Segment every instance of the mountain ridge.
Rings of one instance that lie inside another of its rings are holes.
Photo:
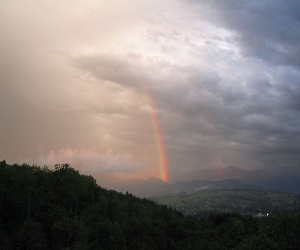
[[[110,176],[110,178],[104,178],[99,175],[94,177],[99,185],[105,188],[119,191],[120,192],[129,192],[137,196],[146,198],[183,193],[190,193],[207,189],[236,189],[240,188],[245,189],[261,189],[286,192],[300,194],[300,178],[296,176],[286,175],[277,176],[274,174],[272,175],[265,171],[260,171],[259,169],[251,170],[245,170],[231,165],[222,169],[204,169],[198,170],[198,174],[194,175],[195,179],[183,181],[178,181],[171,183],[167,183],[160,179],[155,177],[151,177],[145,180],[133,178],[124,180]],[[196,177],[200,175],[202,179]]]

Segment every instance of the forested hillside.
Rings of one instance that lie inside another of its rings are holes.
[[[81,250],[94,249],[234,249],[300,249],[300,219],[298,211],[284,214],[274,214],[266,218],[257,219],[250,216],[243,216],[236,214],[213,214],[199,220],[193,217],[185,217],[180,213],[166,206],[160,205],[146,199],[139,199],[128,193],[124,194],[104,189],[97,185],[94,177],[82,175],[68,165],[56,165],[55,170],[26,165],[9,165],[3,160],[0,164],[0,249],[52,249],[75,249]]]

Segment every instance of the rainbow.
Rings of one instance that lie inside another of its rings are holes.
[[[165,152],[164,146],[163,139],[156,112],[155,107],[151,98],[146,88],[144,88],[144,92],[149,106],[150,106],[151,118],[154,130],[156,137],[158,148],[158,152],[160,160],[160,176],[164,182],[168,182],[169,180],[168,167],[167,158]]]

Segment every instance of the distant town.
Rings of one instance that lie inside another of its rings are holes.
[[[155,200],[157,202],[171,207],[181,212],[186,215],[204,215],[211,212],[235,212],[259,217],[266,216],[278,211],[291,211],[299,208],[300,200],[300,196],[292,194],[277,192],[250,190],[204,190],[193,194],[177,195],[160,198]]]

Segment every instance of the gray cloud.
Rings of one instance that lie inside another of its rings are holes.
[[[299,52],[300,33],[298,28],[300,24],[300,5],[298,1],[287,1],[282,0],[278,1],[226,1],[222,2],[218,1],[194,0],[196,1],[188,1],[199,4],[198,10],[202,9],[201,13],[205,12],[207,16],[215,25],[223,27],[232,31],[235,35],[241,51],[245,56],[257,58],[278,65],[290,65],[300,67],[300,61],[297,55]]]
[[[195,147],[205,152],[212,148],[206,144],[214,144],[214,150],[218,150],[221,155],[229,151],[236,150],[240,155],[241,149],[248,152],[248,158],[258,154],[261,158],[264,154],[276,156],[283,155],[296,155],[299,129],[292,125],[299,119],[293,109],[289,110],[284,104],[285,100],[290,100],[292,93],[287,86],[283,88],[282,82],[274,85],[267,74],[252,75],[245,78],[242,87],[240,82],[230,82],[220,77],[218,73],[209,69],[198,70],[194,65],[189,66],[169,65],[168,67],[170,78],[160,80],[164,88],[157,88],[156,83],[157,79],[149,77],[140,61],[135,65],[123,59],[113,64],[122,70],[124,65],[130,65],[131,68],[135,68],[138,73],[134,77],[135,71],[123,71],[127,77],[113,78],[114,83],[137,90],[136,80],[138,79],[148,83],[148,87],[156,103],[165,137],[166,146],[172,158],[180,144],[180,150],[190,148],[190,153],[184,152],[189,155]],[[112,79],[115,73],[110,71],[111,75],[94,74],[99,80]],[[93,56],[90,60],[101,67],[105,58],[97,57],[98,63]],[[93,73],[95,68],[94,66],[90,68],[81,67]],[[196,158],[200,151],[196,150],[192,157]],[[171,81],[174,85],[169,85],[165,81]],[[186,156],[181,163],[186,164]]]
[[[155,108],[161,129],[168,159],[170,175],[175,178],[185,171],[193,172],[199,168],[235,165],[247,168],[283,168],[296,169],[299,164],[300,120],[299,53],[299,4],[295,1],[165,1],[163,5],[157,1],[146,1],[135,6],[123,1],[119,3],[87,4],[82,0],[73,5],[66,0],[67,8],[49,2],[48,10],[37,1],[32,3],[31,15],[20,13],[22,22],[16,19],[17,8],[6,1],[4,6],[7,11],[0,26],[4,38],[0,51],[1,56],[0,69],[0,116],[1,155],[14,159],[59,160],[63,159],[61,152],[72,152],[72,157],[66,159],[76,165],[95,166],[104,171],[123,171],[132,174],[157,175],[159,160],[154,130],[151,121],[151,109]],[[50,18],[41,18],[41,13],[55,13],[59,11],[56,23]],[[153,100],[153,108],[147,100],[148,96]],[[105,159],[107,151],[113,152]],[[43,148],[43,154],[37,149]]]

